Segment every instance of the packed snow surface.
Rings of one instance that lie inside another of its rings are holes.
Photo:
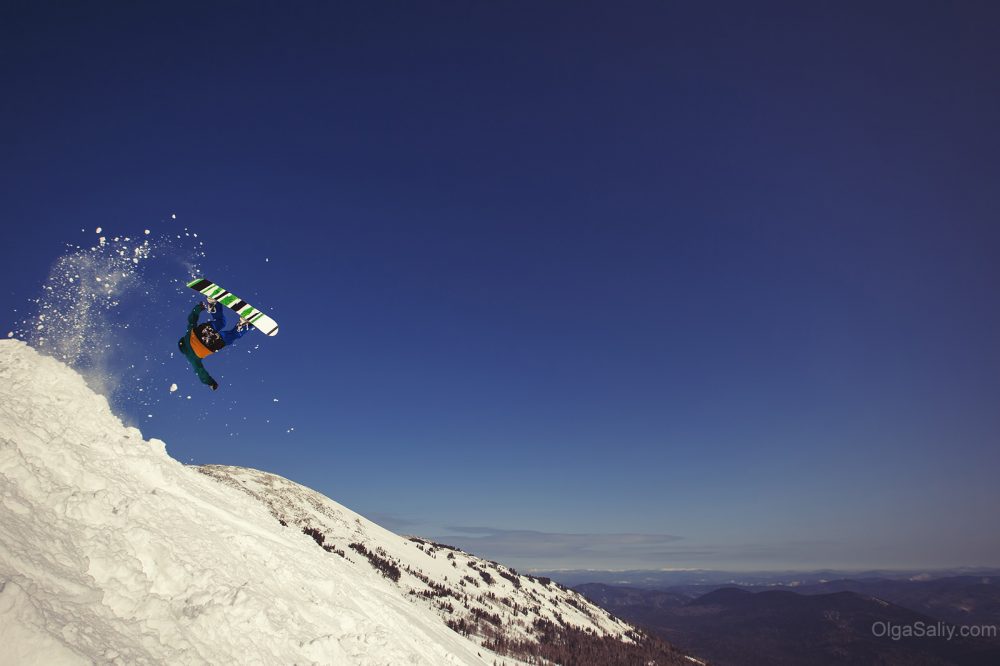
[[[328,552],[299,530],[281,525],[266,505],[242,490],[173,460],[159,440],[145,441],[137,429],[124,426],[111,412],[105,399],[91,391],[76,372],[16,340],[0,341],[0,664],[341,664],[491,664],[497,657],[447,628],[433,608],[408,600],[393,583],[371,568]]]

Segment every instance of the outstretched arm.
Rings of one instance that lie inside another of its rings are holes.
[[[201,382],[209,386],[214,390],[218,389],[218,384],[209,374],[204,367],[200,359],[189,359],[196,374]]]
[[[196,326],[200,314],[204,308],[204,304],[199,301],[194,307],[190,313],[188,317],[188,328],[189,330]]]
[[[241,330],[238,324],[236,324],[231,329],[219,332],[226,345],[230,345],[247,333],[250,329],[250,325],[246,325]]]
[[[213,312],[211,312],[210,318],[213,326],[216,330],[221,332],[225,326],[225,318],[223,312],[223,307],[217,303]]]

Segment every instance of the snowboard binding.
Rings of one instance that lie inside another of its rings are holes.
[[[208,298],[205,305],[205,309],[208,313],[213,314],[216,312],[216,307],[217,301],[213,299]]]

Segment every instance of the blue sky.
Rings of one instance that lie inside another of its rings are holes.
[[[126,381],[113,398],[118,411],[184,462],[245,465],[283,474],[399,530],[443,538],[521,567],[863,568],[1000,565],[996,470],[1000,432],[1000,316],[997,309],[1000,117],[994,8],[987,5],[740,3],[432,3],[233,3],[152,5],[16,3],[3,9],[0,69],[3,85],[0,209],[5,231],[0,308],[5,324],[23,316],[67,243],[93,243],[95,232],[170,237],[188,228],[204,242],[203,272],[277,318],[280,336],[233,348],[207,362],[223,387],[207,392],[173,353],[194,296],[168,282],[185,278],[183,240],[148,278],[155,294],[123,303],[114,316],[132,323],[115,347],[112,366],[142,365],[143,394]]]

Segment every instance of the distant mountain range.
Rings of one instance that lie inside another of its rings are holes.
[[[795,587],[793,591],[803,594],[826,594],[839,591],[849,591],[880,598],[919,612],[956,624],[970,625],[974,624],[1000,626],[1000,576],[957,576],[927,580],[848,579]]]
[[[713,589],[725,585],[764,587],[782,586],[793,587],[819,584],[841,580],[856,580],[928,581],[954,577],[991,577],[1000,579],[1000,569],[984,567],[965,567],[961,568],[926,570],[840,570],[830,569],[807,571],[796,570],[778,571],[732,571],[693,569],[671,570],[542,570],[530,572],[536,575],[549,577],[571,587],[587,583],[597,583],[653,589],[665,589],[688,585],[709,586]]]
[[[700,585],[685,585],[659,590],[589,583],[574,587],[593,602],[692,653],[708,658],[714,666],[855,665],[971,666],[1000,664],[1000,642],[995,638],[963,638],[957,635],[958,625],[995,627],[1000,601],[1000,578],[960,576],[927,581],[875,579],[829,581],[791,589]]]

